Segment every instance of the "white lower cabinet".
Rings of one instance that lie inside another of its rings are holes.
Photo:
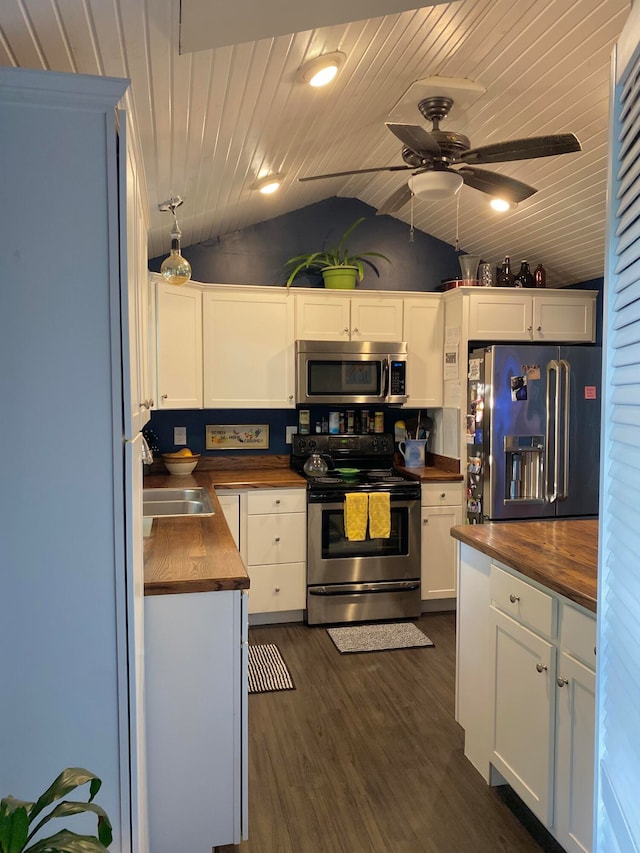
[[[422,483],[421,513],[421,599],[426,600],[456,598],[457,553],[456,541],[450,536],[450,528],[463,523],[462,500],[463,483]]]
[[[591,851],[594,789],[595,700],[595,615],[548,589],[466,545],[461,545],[458,581],[458,640],[456,674],[456,718],[465,730],[465,754],[487,781],[506,781],[569,853]]]
[[[247,493],[246,550],[242,549],[250,579],[249,614],[262,614],[304,610],[306,603],[306,489],[275,489],[253,490]]]
[[[154,853],[175,853],[179,851],[208,851],[218,846],[237,844],[247,836],[247,632],[246,594],[238,590],[147,596],[145,602],[147,753],[150,850]]]
[[[241,550],[240,521],[240,495],[237,493],[227,494],[216,492],[217,497],[235,544],[239,551]]]

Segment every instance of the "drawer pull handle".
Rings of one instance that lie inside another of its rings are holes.
[[[569,684],[568,679],[564,678],[561,676],[557,676],[556,681],[558,687],[562,687]]]
[[[547,666],[540,663],[536,663],[536,669],[538,673],[542,673],[548,670]]]
[[[520,601],[520,597],[515,595],[516,594],[510,594],[509,599],[509,600],[512,604]]]

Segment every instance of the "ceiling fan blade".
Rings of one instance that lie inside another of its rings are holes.
[[[376,215],[382,215],[391,213],[396,211],[410,200],[412,193],[407,184],[404,184],[389,197],[386,200],[376,212]]]
[[[420,126],[399,123],[385,122],[386,127],[406,146],[420,156],[425,157],[434,156],[439,157],[442,153],[439,145],[433,136]]]
[[[462,176],[465,184],[470,187],[493,196],[499,197],[511,202],[521,202],[538,191],[534,188],[518,180],[487,170],[464,165],[454,171]]]
[[[486,145],[464,151],[453,158],[453,162],[480,164],[497,163],[525,159],[531,159],[576,152],[582,150],[580,143],[575,135],[571,133],[559,134],[511,140]]]
[[[303,182],[328,178],[343,177],[353,175],[389,171],[404,171],[412,169],[413,167],[406,165],[395,165],[397,166],[378,167],[344,171],[340,172],[298,178],[299,182]]]

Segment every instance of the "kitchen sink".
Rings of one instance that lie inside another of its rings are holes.
[[[171,517],[187,515],[212,516],[214,511],[210,495],[206,488],[149,488],[143,490],[143,516],[148,518],[159,517]]]

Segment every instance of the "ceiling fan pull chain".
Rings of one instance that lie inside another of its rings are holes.
[[[410,231],[409,242],[412,243],[414,242],[414,197],[412,193],[410,201]]]
[[[460,197],[456,195],[456,222],[455,245],[455,251],[458,252],[459,250],[459,217]]]

